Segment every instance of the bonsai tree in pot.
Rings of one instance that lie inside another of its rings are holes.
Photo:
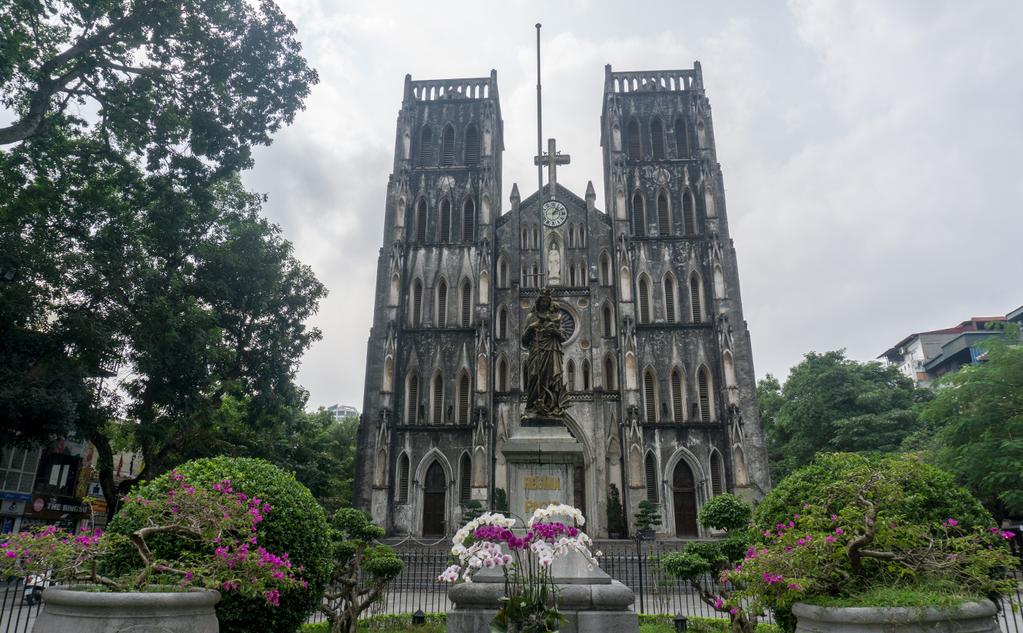
[[[154,608],[168,614],[158,622],[167,630],[193,633],[218,630],[213,607],[219,599],[218,590],[260,597],[269,605],[277,606],[281,590],[305,586],[301,568],[291,562],[287,553],[274,553],[261,547],[256,528],[273,510],[265,501],[235,491],[227,479],[210,487],[194,486],[176,470],[169,475],[174,484],[160,497],[125,496],[123,505],[140,519],[138,527],[126,535],[95,529],[73,534],[51,526],[10,536],[0,544],[0,575],[24,575],[50,572],[54,581],[72,584],[88,582],[98,586],[108,594],[67,589],[49,589],[44,595],[45,606],[34,628],[37,633],[58,630],[80,620],[100,626],[113,626],[87,614],[99,610],[121,609],[112,616],[119,631],[140,616],[151,625]],[[103,572],[103,563],[129,546],[139,562],[115,575]],[[167,537],[181,539],[193,545],[188,552],[175,558],[159,555],[153,544]],[[172,614],[177,604],[185,615],[179,619]],[[89,631],[86,623],[78,623],[74,630]],[[197,620],[192,613],[198,608],[206,613]],[[48,609],[51,604],[61,605],[57,610]],[[109,596],[109,592],[132,595]]]
[[[936,631],[950,631],[970,620],[970,630],[999,630],[993,618],[995,607],[989,600],[1013,591],[1017,584],[1009,575],[1013,567],[1006,541],[1014,535],[1000,530],[978,501],[954,483],[951,476],[908,455],[874,457],[846,454],[821,455],[812,465],[790,476],[765,498],[755,517],[756,542],[737,565],[722,574],[722,579],[738,587],[752,610],[770,608],[792,629],[790,611],[804,630],[827,631],[844,621],[856,621],[862,631],[898,631],[900,626],[926,625]]]
[[[662,523],[662,519],[657,505],[648,500],[644,500],[639,503],[638,509],[634,517],[636,527],[637,535],[645,539],[650,540],[654,538],[655,528],[659,527]]]
[[[609,539],[619,539],[624,537],[625,531],[625,517],[619,491],[615,484],[610,484],[608,492],[607,511],[607,527]]]

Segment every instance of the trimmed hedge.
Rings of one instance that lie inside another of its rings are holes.
[[[331,567],[328,525],[324,511],[307,488],[291,474],[264,460],[248,458],[215,457],[194,460],[180,465],[175,469],[195,486],[210,486],[229,478],[235,490],[261,499],[271,505],[271,512],[258,528],[260,544],[275,553],[288,553],[291,560],[305,569],[301,575],[310,583],[307,590],[298,589],[281,593],[279,607],[272,607],[261,598],[247,598],[226,591],[216,609],[221,633],[247,633],[255,631],[270,633],[293,633],[318,608]],[[139,486],[131,493],[154,498],[172,487],[167,473]],[[110,531],[127,534],[138,527],[138,519],[130,513],[131,506],[126,506],[125,510],[117,514],[109,526]],[[168,538],[154,545],[154,550],[158,555],[167,548],[180,547],[182,541]],[[117,563],[122,566],[131,564],[131,554],[124,554]]]
[[[373,616],[359,620],[359,630],[381,633],[431,633],[443,631],[446,620],[446,613],[426,613],[426,627],[413,627],[411,623],[412,613],[401,613]],[[640,633],[673,633],[674,629],[673,621],[675,616],[670,614],[639,614]],[[730,624],[727,619],[718,618],[688,617],[688,631],[695,633],[730,633]],[[307,624],[302,627],[302,633],[330,633],[329,622],[323,622],[314,624]],[[756,633],[780,633],[781,629],[774,624],[757,624]]]

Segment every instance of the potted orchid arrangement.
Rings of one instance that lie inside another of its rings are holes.
[[[559,630],[563,618],[558,610],[558,588],[551,568],[555,561],[573,552],[580,554],[592,570],[601,553],[592,551],[592,540],[580,528],[585,520],[581,512],[571,505],[551,505],[534,511],[524,530],[513,531],[516,520],[499,513],[486,513],[468,523],[455,534],[451,554],[458,559],[439,576],[439,580],[451,583],[460,582],[470,583],[480,569],[501,569],[504,575],[504,595],[491,626],[492,631],[523,633],[545,633]]]
[[[119,630],[142,623],[175,632],[202,633],[218,631],[214,607],[222,590],[260,597],[273,606],[278,605],[281,590],[307,586],[300,567],[292,564],[287,553],[277,554],[260,546],[256,528],[273,511],[268,503],[234,490],[229,479],[208,488],[193,486],[175,471],[170,475],[173,485],[160,498],[124,497],[122,511],[131,511],[141,520],[138,528],[125,535],[94,529],[73,533],[50,527],[6,536],[0,544],[0,574],[22,576],[44,573],[68,588],[48,589],[43,596],[44,608],[35,625],[36,633],[72,630],[90,632],[89,623],[96,624],[96,630]],[[161,557],[159,543],[170,538],[186,544],[173,558]],[[126,552],[132,552],[130,564],[124,562]]]

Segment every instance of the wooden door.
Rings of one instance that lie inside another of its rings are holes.
[[[679,537],[698,537],[697,520],[697,507],[695,479],[692,470],[684,461],[679,461],[675,468],[673,476],[673,498],[675,525],[675,534]]]
[[[422,517],[422,535],[427,536],[443,536],[446,532],[445,518],[446,502],[446,479],[443,469],[438,462],[434,461],[427,470],[425,480]]]

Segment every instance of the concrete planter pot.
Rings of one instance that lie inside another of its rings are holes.
[[[219,626],[214,607],[220,600],[219,592],[206,590],[170,592],[106,593],[68,589],[48,588],[43,595],[44,604],[33,629],[34,633],[219,633]]]
[[[793,605],[792,612],[797,620],[796,633],[999,633],[1000,629],[995,618],[996,607],[990,600],[965,603],[953,608],[929,608],[901,607],[897,608],[865,607],[822,607],[799,603]]]

